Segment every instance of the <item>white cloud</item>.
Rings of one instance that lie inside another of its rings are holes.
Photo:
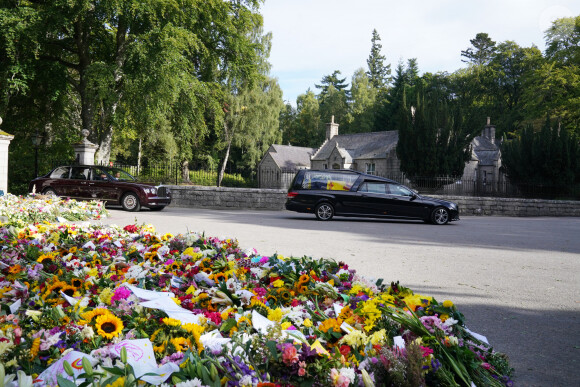
[[[421,72],[454,71],[465,65],[461,62],[461,52],[470,46],[470,41],[478,32],[487,32],[496,43],[511,39],[522,46],[535,45],[544,50],[544,32],[555,18],[580,15],[580,2],[576,0],[549,1],[545,0],[489,0],[484,2],[460,0],[408,0],[403,2],[382,0],[267,0],[261,10],[264,17],[264,32],[273,32],[273,45],[270,60],[272,64],[272,75],[278,78],[286,99],[294,103],[297,95],[311,88],[325,76],[339,69],[348,82],[355,70],[361,67],[365,68],[371,45],[372,30],[376,28],[381,38],[382,51],[393,70],[400,59],[417,58]]]

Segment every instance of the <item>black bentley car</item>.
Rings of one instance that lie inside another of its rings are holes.
[[[319,220],[326,221],[332,219],[334,215],[341,216],[370,217],[408,219],[415,219],[439,225],[443,225],[451,221],[459,220],[459,209],[456,203],[424,196],[397,182],[389,179],[350,170],[301,170],[296,174],[287,194],[287,200],[285,206],[287,210],[305,213],[314,213]]]

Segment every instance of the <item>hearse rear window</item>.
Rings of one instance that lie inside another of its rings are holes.
[[[342,190],[346,191],[350,190],[352,186],[357,179],[359,175],[347,173],[333,172],[310,171],[305,172],[302,184],[302,189],[321,190]]]

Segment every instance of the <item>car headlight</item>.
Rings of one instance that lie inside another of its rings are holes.
[[[156,190],[157,192],[156,188],[146,188],[145,191],[146,193],[155,194],[156,194]]]

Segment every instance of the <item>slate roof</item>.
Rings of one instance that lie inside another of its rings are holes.
[[[472,144],[472,158],[479,161],[481,165],[492,165],[500,159],[500,150],[498,146],[490,141],[487,137],[483,136],[478,136],[473,139]]]
[[[300,167],[306,167],[310,168],[310,157],[316,150],[316,148],[299,147],[295,146],[273,144],[268,150],[268,152],[280,169],[294,169]]]
[[[333,150],[337,147],[342,156],[346,159],[346,163],[352,163],[353,160],[360,159],[387,158],[387,153],[395,148],[398,141],[398,131],[384,131],[382,132],[377,132],[337,135],[325,142],[312,158],[312,160],[327,160],[331,154]]]

